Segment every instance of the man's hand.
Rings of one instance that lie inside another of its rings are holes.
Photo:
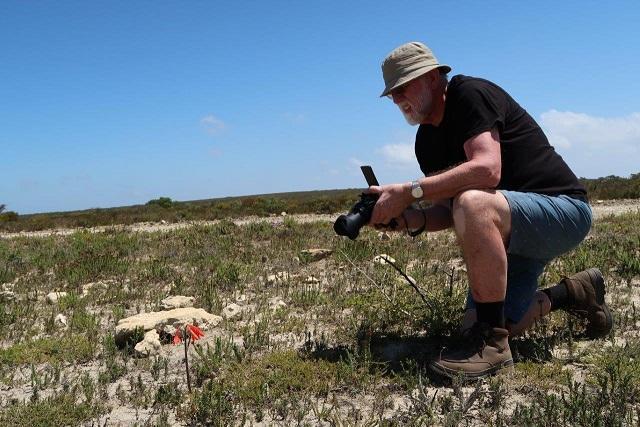
[[[371,186],[366,192],[380,195],[374,208],[369,225],[384,224],[388,224],[392,219],[401,217],[402,213],[413,201],[410,190],[410,183],[405,184],[393,184],[381,186]]]

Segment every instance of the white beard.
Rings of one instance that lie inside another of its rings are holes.
[[[401,107],[401,111],[407,123],[411,126],[415,126],[419,124],[419,123],[413,116],[411,111],[405,112]]]
[[[417,105],[413,105],[407,102],[404,102],[398,105],[405,119],[409,125],[414,126],[423,123],[428,118],[432,105],[431,93],[426,93],[424,96],[417,100]]]

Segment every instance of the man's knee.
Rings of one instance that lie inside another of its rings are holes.
[[[475,225],[482,229],[492,224],[498,227],[501,233],[504,237],[508,236],[510,232],[510,211],[508,203],[502,194],[493,190],[474,190],[463,191],[454,197],[452,211],[454,223],[454,227],[458,236],[462,237],[469,228]]]
[[[483,190],[468,190],[458,193],[453,200],[453,213],[467,214],[491,208],[492,200],[495,196],[495,192],[490,192]]]

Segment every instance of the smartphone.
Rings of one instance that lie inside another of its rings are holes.
[[[369,186],[379,186],[378,180],[376,178],[371,166],[367,165],[364,165],[360,167],[365,178]]]

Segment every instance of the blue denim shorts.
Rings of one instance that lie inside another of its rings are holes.
[[[511,234],[507,251],[508,270],[507,275],[507,286],[505,302],[505,317],[509,322],[516,323],[520,321],[528,309],[538,287],[538,278],[542,273],[546,264],[554,258],[575,248],[588,234],[592,223],[592,213],[589,204],[565,195],[555,196],[500,190],[507,200],[511,211]],[[467,308],[475,308],[470,292],[467,298]]]

